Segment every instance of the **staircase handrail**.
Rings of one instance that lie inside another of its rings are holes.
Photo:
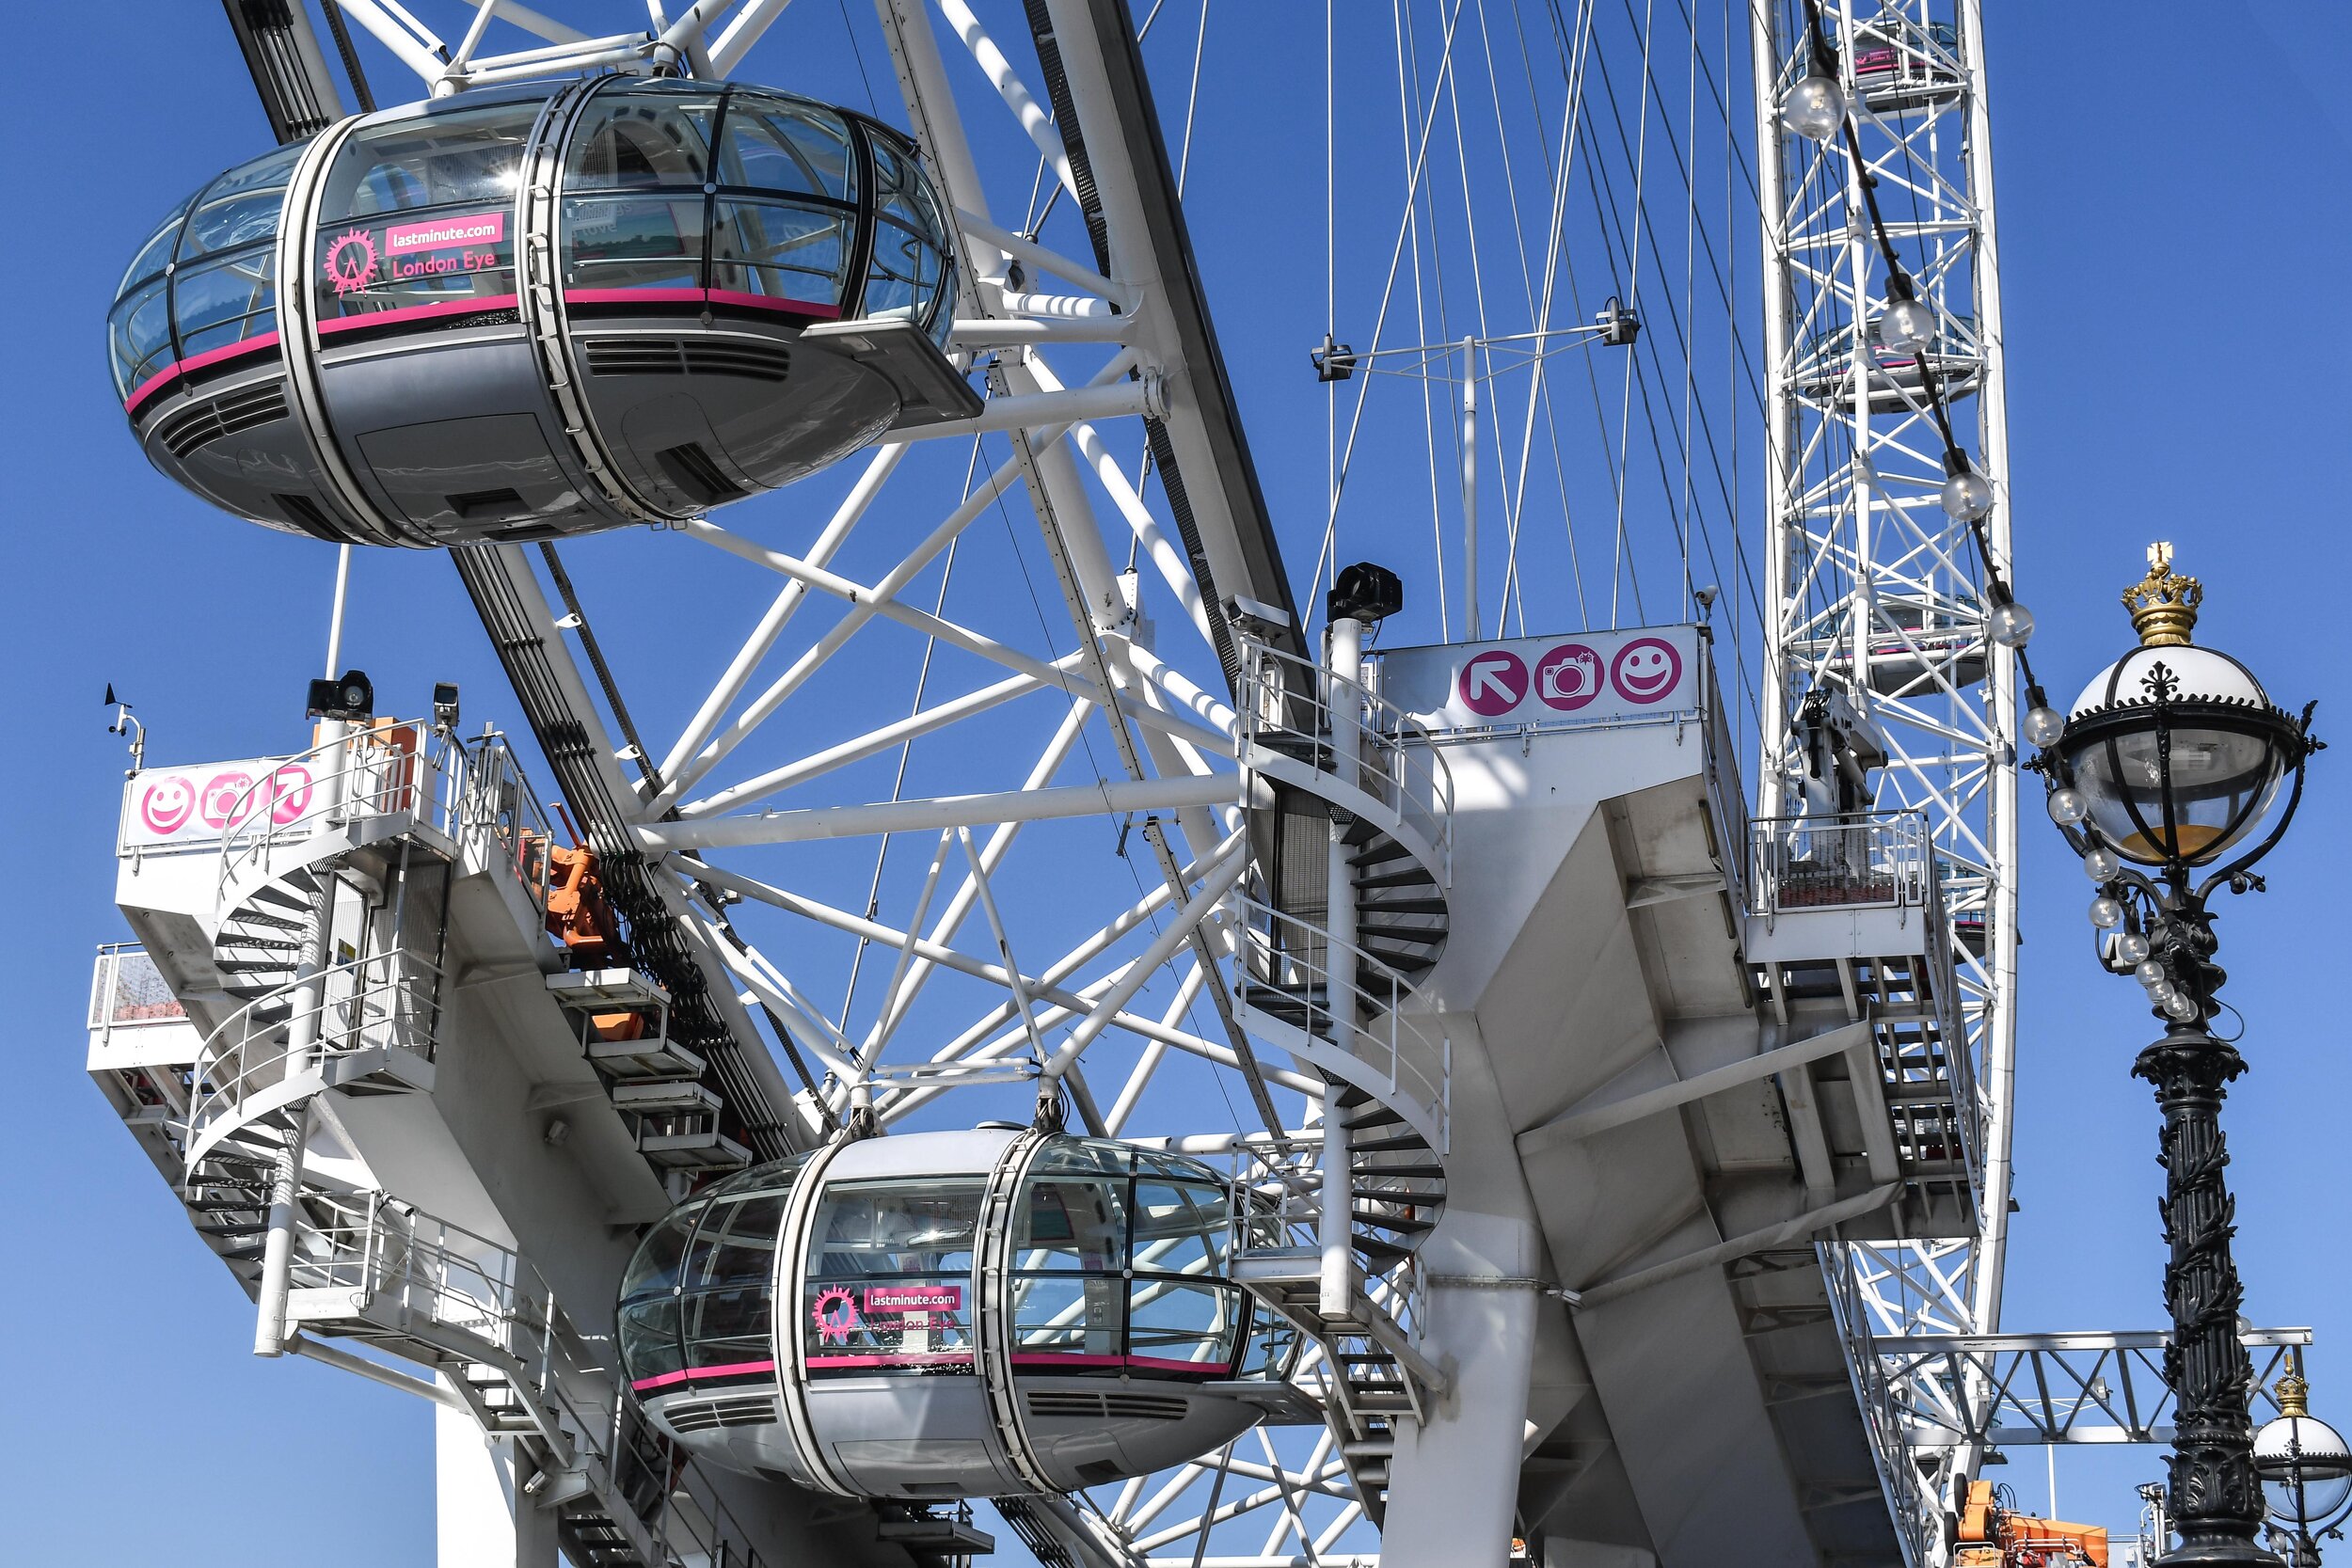
[[[610,1372],[610,1418],[585,1410],[559,1374],[562,1348],[590,1343],[564,1311],[543,1275],[514,1248],[375,1192],[341,1196],[308,1186],[301,1204],[292,1283],[296,1287],[348,1291],[363,1306],[389,1300],[443,1329],[467,1334],[501,1351],[519,1366],[532,1394],[565,1416],[570,1435],[602,1464],[616,1493],[623,1487],[612,1456],[626,1446],[629,1399],[617,1367],[585,1365],[570,1369],[582,1378]],[[663,1506],[657,1520],[635,1516],[675,1568],[693,1561],[758,1565],[751,1540],[696,1463],[662,1441],[660,1454],[634,1456],[661,1477],[664,1504],[675,1490],[668,1466],[677,1464],[697,1506],[709,1516],[712,1534],[704,1540],[684,1510]]]
[[[464,752],[427,721],[414,721],[355,729],[275,763],[236,796],[229,808],[220,844],[217,887],[221,895],[269,865],[272,849],[360,816],[406,815],[448,834],[454,826]],[[291,805],[279,798],[280,777],[290,768],[301,768],[308,782],[297,802]]]
[[[1345,1014],[1334,1010],[1339,999],[1328,995],[1328,950],[1335,941],[1328,931],[1236,891],[1231,895],[1240,974],[1295,993],[1306,1011],[1306,1032],[1312,1036],[1318,1013],[1334,1025],[1343,1017],[1348,1030],[1332,1029],[1331,1040],[1342,1052],[1384,1074],[1390,1092],[1411,1096],[1435,1117],[1438,1151],[1443,1154],[1450,1127],[1450,1037],[1426,1006],[1408,1013],[1408,1006],[1424,1002],[1423,993],[1397,970],[1353,942],[1337,944],[1354,954],[1356,981]],[[1368,998],[1377,1009],[1370,1023],[1358,1022],[1353,997]],[[1316,983],[1326,986],[1326,997],[1318,1005],[1309,991]]]
[[[1450,883],[1454,787],[1451,770],[1429,731],[1400,708],[1363,687],[1309,660],[1253,640],[1242,639],[1238,705],[1244,751],[1278,735],[1306,746],[1314,756],[1335,732],[1334,713],[1343,713],[1358,734],[1358,779],[1343,781],[1387,806],[1436,851],[1441,881]]]
[[[191,1167],[211,1141],[206,1132],[222,1122],[242,1122],[239,1113],[256,1094],[281,1080],[294,1023],[314,1019],[318,1026],[307,1049],[321,1065],[367,1052],[398,1047],[431,1062],[435,1053],[442,975],[438,966],[409,950],[395,948],[337,964],[258,996],[223,1019],[198,1046],[195,1067],[196,1090],[190,1104],[188,1147]],[[262,1011],[305,985],[316,988],[314,1004],[283,1019],[263,1019]]]
[[[486,869],[493,860],[520,885],[527,898],[544,916],[551,888],[553,829],[548,812],[532,789],[506,736],[491,732],[455,747],[458,772],[454,817],[446,830],[464,853],[481,858]]]

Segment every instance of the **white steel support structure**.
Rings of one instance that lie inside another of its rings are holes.
[[[1343,620],[1319,667],[1298,619],[1209,322],[1137,38],[1161,10],[1115,0],[875,0],[904,115],[961,234],[953,354],[990,394],[977,419],[911,431],[807,487],[820,529],[694,519],[656,538],[563,546],[600,606],[643,586],[589,573],[660,570],[665,597],[715,617],[748,575],[761,610],[711,685],[639,709],[691,717],[641,746],[620,689],[668,677],[602,655],[559,558],[494,546],[461,565],[548,758],[609,868],[639,868],[708,998],[707,1035],[737,1065],[721,1086],[764,1158],[857,1121],[886,1128],[1067,1103],[1086,1130],[1232,1156],[1281,1207],[1249,1280],[1310,1341],[1269,1426],[1170,1473],[1000,1508],[1016,1531],[1084,1563],[1365,1564],[1386,1544],[1396,1565],[1502,1559],[1520,1508],[1559,1505],[1568,1561],[1646,1537],[1668,1564],[1721,1560],[1715,1528],[1767,1539],[1737,1497],[1770,1503],[1778,1541],[1870,1489],[1867,1472],[1807,1495],[1781,1457],[1745,1327],[1775,1308],[1751,1288],[1816,1229],[1883,1206],[1890,1184],[1790,1214],[1676,1206],[1692,1169],[1677,1111],[1732,1081],[1681,1069],[1752,1038],[1734,937],[1742,824],[1685,730],[1723,719],[1721,696],[1627,734],[1674,784],[1684,832],[1619,878],[1596,800],[1552,824],[1560,907],[1610,911],[1571,962],[1460,981],[1484,946],[1492,970],[1534,916],[1522,819],[1502,805],[1527,742],[1490,768],[1472,874],[1530,900],[1453,943],[1454,972],[1424,990],[1377,937],[1437,954],[1454,885],[1454,764],[1359,678],[1363,627]],[[1887,794],[1928,808],[1962,872],[1952,905],[1987,913],[1997,946],[1974,979],[1998,1148],[2007,1138],[2006,698],[1983,711],[1964,653],[1933,641],[1948,622],[1981,645],[1964,539],[1933,510],[1939,446],[1856,374],[1817,396],[1806,353],[1875,297],[1841,154],[1788,156],[1771,117],[1790,38],[1766,17],[1757,37],[1777,450],[1765,810],[1777,807],[1788,706],[1820,680],[1847,681],[1899,756]],[[574,70],[733,75],[765,30],[803,16],[776,0],[653,0],[643,32],[592,36],[507,0],[328,0],[437,95]],[[1863,127],[1914,249],[1924,293],[1958,319],[1973,289],[1977,461],[2004,491],[1988,230],[1956,192],[1985,191],[1973,9],[1950,45],[1910,0],[1899,55],[1935,89]],[[1543,303],[1527,270],[1528,334],[1417,330],[1467,357],[1459,451],[1464,635],[1511,617],[1541,376],[1521,406],[1476,365],[1500,341],[1590,343],[1554,311],[1549,258],[1562,251],[1595,7],[1580,7],[1546,159]],[[1613,1101],[1615,1038],[1557,1042],[1533,1024],[1593,1011],[1547,989],[1566,971],[1602,977],[1629,1016],[1653,1005],[1616,932],[1637,915],[1645,939],[1712,962],[1710,985],[1628,1041],[1677,1085],[1664,1101]],[[1994,1300],[2005,1176],[1991,1177],[1984,1250],[1854,1249],[1878,1302],[1924,1301],[1887,1332],[1983,1327]],[[1330,830],[1319,927],[1275,903],[1248,834],[1272,781],[1365,831]],[[1742,1474],[1682,1464],[1694,1428],[1645,1376],[1662,1301],[1712,1349],[1669,1358]],[[1602,1242],[1574,1144],[1639,1119],[1641,1204]],[[1472,42],[1451,4],[1428,101],[1414,85],[1406,149],[1424,201],[1430,136]],[[1886,606],[1914,607],[1943,663],[1880,691]],[[1669,291],[1653,282],[1648,358],[1624,360],[1612,447],[1623,476],[1636,371],[1667,382],[1654,347],[1680,337]],[[1239,1075],[1230,1131],[1200,1122],[1205,1065]],[[1481,606],[1476,542],[1482,494],[1502,561],[1502,596]],[[1642,224],[1646,108],[1628,147],[1636,256]],[[1683,424],[1650,442],[1682,447],[1689,521],[1692,369],[1683,359]],[[1695,1532],[1677,1489],[1693,1470],[1714,1511]],[[1685,324],[1699,213],[1685,175]],[[1000,546],[996,593],[954,575]],[[1641,610],[1620,478],[1616,551]],[[1681,598],[1707,606],[1685,538]],[[1847,60],[1873,17],[1840,13]],[[845,878],[827,840],[869,847]],[[1707,71],[1691,32],[1687,115]],[[763,1013],[799,1079],[769,1056]],[[1455,1132],[1455,1038],[1468,1106]]]
[[[2011,538],[2001,304],[1979,0],[1825,0],[1820,9],[1853,132],[1818,144],[1787,131],[1778,117],[1790,87],[1817,67],[1804,9],[1782,0],[1752,10],[1766,336],[1770,504],[1760,815],[1799,811],[1790,769],[1798,705],[1825,689],[1849,700],[1887,760],[1876,778],[1877,806],[1924,811],[1939,855],[1984,1124],[1977,1235],[1964,1241],[1846,1243],[1864,1303],[1879,1334],[1991,1334],[1998,1329],[2009,1198],[2016,967],[2015,655],[1985,637],[1984,577],[1968,524],[1941,508],[1945,446],[1917,365],[1878,345],[1872,328],[1886,307],[1886,271],[1863,197],[1871,181],[1889,239],[1941,328],[1930,354],[1950,406],[1951,434],[1997,498],[1983,530],[1996,566],[2009,574]],[[1975,1468],[1977,1449],[1952,1448],[1939,1481],[1948,1492]]]

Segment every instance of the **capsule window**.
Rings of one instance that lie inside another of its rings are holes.
[[[618,1337],[625,1372],[633,1385],[642,1389],[654,1381],[670,1378],[686,1365],[679,1336],[680,1304],[675,1295],[664,1295],[622,1306],[618,1315]]]
[[[734,1200],[716,1199],[707,1207],[694,1239],[691,1255],[681,1274],[681,1287],[689,1291],[735,1287],[771,1287],[782,1216],[787,1195],[779,1191]]]
[[[936,222],[925,202],[914,194],[922,182],[919,171],[895,150],[876,140],[873,146],[877,187],[872,248],[863,299],[863,313],[868,318],[905,318],[924,326],[931,324],[947,275]]]
[[[752,1371],[768,1370],[773,1366],[771,1298],[767,1282],[755,1288],[717,1291],[679,1297],[680,1334],[685,1345],[685,1366],[691,1370],[718,1371]]]
[[[266,246],[179,269],[174,278],[174,311],[183,357],[192,357],[277,330],[274,281],[276,251]]]
[[[1246,1312],[1241,1293],[1231,1287],[1137,1276],[1129,1287],[1129,1357],[1133,1365],[1198,1370],[1216,1375],[1231,1375]]]
[[[712,291],[821,309],[827,314],[838,313],[844,290],[851,222],[845,213],[770,202],[723,198],[715,202],[710,282]]]
[[[834,113],[818,104],[739,90],[730,97],[720,152],[718,182],[723,186],[819,197],[845,203],[856,201],[858,196],[851,144],[846,124]]]
[[[192,197],[179,204],[141,246],[125,271],[118,290],[118,299],[128,293],[134,284],[160,274],[172,258],[183,224],[196,198]]]
[[[1015,1366],[1039,1365],[1081,1370],[1123,1366],[1127,1287],[1122,1278],[1116,1272],[1088,1275],[1045,1274],[1022,1275],[1011,1281],[1012,1321],[1011,1358]]]
[[[668,1215],[645,1236],[624,1274],[620,1296],[625,1302],[675,1293],[689,1240],[700,1212],[699,1205],[690,1205]]]
[[[969,1370],[973,1353],[971,1285],[983,1180],[963,1179],[852,1183],[829,1189],[816,1214],[801,1306],[805,1364],[816,1373],[897,1368],[923,1370]]]
[[[514,291],[514,205],[523,154],[540,106],[525,102],[393,122],[355,132],[337,157],[323,192],[312,260],[321,283],[321,332],[332,333],[398,310],[437,307],[451,317],[469,317],[469,305],[485,310],[512,307]]]
[[[167,280],[158,277],[119,300],[109,314],[109,345],[119,396],[127,401],[150,378],[159,372],[172,360]]]
[[[571,198],[564,203],[565,286],[568,294],[584,290],[672,289],[699,290],[702,285],[704,205],[699,192],[690,198],[638,196]]]
[[[1221,1275],[1226,1266],[1228,1219],[1225,1195],[1219,1187],[1185,1184],[1146,1179],[1137,1182],[1134,1204],[1133,1266],[1139,1273]]]
[[[1125,1181],[1033,1181],[1022,1208],[1021,1231],[1013,1263],[1019,1269],[1120,1270],[1127,1266],[1127,1196]]]
[[[1244,1341],[1241,1360],[1233,1374],[1238,1378],[1286,1380],[1302,1342],[1295,1327],[1278,1315],[1258,1307],[1252,1311],[1248,1331]]]
[[[567,191],[609,190],[671,186],[699,187],[707,181],[708,147],[717,101],[715,94],[682,97],[671,94],[609,93],[597,97],[572,135],[566,158],[564,186]]]
[[[208,186],[198,200],[187,225],[177,255],[183,260],[274,240],[278,230],[285,188],[302,148],[298,143],[224,174]]]
[[[320,206],[321,221],[329,223],[461,204],[514,201],[523,155],[542,105],[534,101],[394,120],[354,132],[336,157]]]

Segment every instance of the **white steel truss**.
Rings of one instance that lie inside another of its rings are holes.
[[[1968,524],[1942,508],[1947,442],[1933,417],[1925,356],[1950,406],[1954,436],[1996,497],[1984,531],[1995,566],[2007,576],[2010,551],[2002,325],[1979,0],[1824,0],[1818,9],[1854,134],[1817,143],[1785,130],[1778,116],[1790,89],[1819,65],[1807,9],[1789,0],[1754,8],[1758,172],[1764,239],[1770,491],[1762,786],[1765,814],[1793,809],[1792,731],[1800,704],[1817,690],[1843,695],[1884,754],[1876,805],[1925,811],[1939,852],[1985,1127],[1979,1232],[1967,1241],[1851,1243],[1827,1264],[1880,1335],[1990,1334],[1998,1329],[2008,1208],[2016,971],[2015,656],[1987,639],[1983,572]],[[1875,196],[1890,241],[1939,326],[1931,344],[1908,356],[1879,342],[1876,326],[1887,305],[1886,272],[1865,204],[1866,184]],[[1942,1448],[1930,1488],[1896,1502],[1942,1509],[1978,1463],[1976,1447]],[[1941,1531],[1905,1528],[1907,1551],[1936,1555]]]
[[[665,650],[553,605],[526,554],[503,547],[526,615],[580,711],[588,744],[642,850],[660,861],[727,1018],[748,1040],[762,1015],[818,1075],[795,1085],[801,1137],[860,1115],[915,1127],[1014,1112],[1059,1088],[1084,1131],[1234,1153],[1243,1135],[1314,1143],[1325,1081],[1255,1055],[1229,1010],[1236,885],[1248,868],[1223,595],[1287,605],[1250,551],[1247,495],[1193,378],[1212,373],[1152,261],[1148,176],[1116,135],[1100,24],[1128,7],[1049,0],[1059,91],[1092,135],[1080,176],[1049,92],[1012,64],[1040,16],[957,0],[876,0],[900,104],[961,230],[960,294],[949,353],[987,382],[981,416],[907,434],[791,492],[801,504],[834,486],[809,529],[749,511],[565,556],[588,594],[615,553],[612,585],[657,573],[673,612],[715,620],[736,613],[749,581],[761,605],[717,678],[678,704]],[[1307,1346],[1290,1416],[1177,1470],[1067,1497],[1009,1502],[1004,1520],[1049,1561],[1243,1565],[1376,1562],[1377,1538],[1321,1412],[1334,1380],[1327,1346]],[[788,11],[779,0],[649,0],[645,29],[596,34],[510,0],[429,8],[379,0],[328,0],[441,98],[487,85],[580,70],[729,77]],[[597,704],[570,652],[599,632],[628,684]],[[1411,1321],[1404,1284],[1373,1283],[1393,1320]],[[1072,860],[1116,845],[1135,875]],[[1196,26],[1161,24],[1196,49]]]

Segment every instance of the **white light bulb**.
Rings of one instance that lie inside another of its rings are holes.
[[[1941,503],[1947,513],[1964,521],[1985,516],[1993,509],[1994,498],[1992,486],[1981,475],[1966,470],[1950,476],[1942,487]]]
[[[1846,105],[1844,95],[1836,82],[1817,72],[1801,79],[1791,89],[1781,112],[1781,120],[1788,130],[1816,142],[1824,142],[1836,135],[1845,120]]]
[[[2145,958],[2135,962],[2134,976],[2144,988],[2153,990],[2159,986],[2169,983],[2169,977],[2163,965],[2151,958]]]
[[[2116,952],[2121,960],[2127,964],[2137,965],[2149,959],[2151,951],[2150,943],[2145,936],[2137,932],[2124,932],[2116,939]]]
[[[2090,809],[2088,799],[2079,791],[2070,786],[2054,791],[2048,798],[2048,813],[2052,819],[2062,826],[2074,826],[2087,819]]]
[[[2113,851],[2104,847],[2096,847],[2084,856],[2082,863],[2086,875],[2095,883],[2103,884],[2113,879],[2120,873],[2121,865],[2120,857]]]
[[[2165,1005],[2167,1012],[2174,1019],[2184,1022],[2190,1022],[2198,1016],[2200,1010],[2194,1001],[2188,997],[2176,992]]]
[[[2046,748],[2056,743],[2062,734],[2065,726],[2064,717],[2047,705],[2029,708],[2024,719],[2023,729],[2026,739],[2037,748]]]
[[[1935,337],[1936,324],[1933,309],[1915,297],[1891,301],[1881,320],[1879,333],[1882,342],[1891,349],[1905,352],[1915,352],[1927,346]]]
[[[2148,993],[2153,1004],[2160,1007],[2167,1007],[2181,995],[2176,987],[2167,980],[2149,988]]]
[[[2089,917],[2094,926],[2104,929],[2114,927],[2122,922],[2124,912],[2122,905],[2116,899],[2103,895],[2093,900],[2089,909]]]
[[[2016,649],[2026,645],[2033,633],[2035,623],[2031,612],[2021,605],[2012,602],[1996,608],[1988,619],[1988,634],[1994,642],[2006,648]]]

